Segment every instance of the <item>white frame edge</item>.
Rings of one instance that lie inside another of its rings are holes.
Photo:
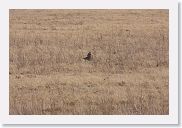
[[[0,35],[4,35],[0,39],[0,59],[1,57],[0,68],[0,103],[2,107],[0,107],[0,111],[1,121],[5,124],[178,124],[178,5],[176,0],[172,0],[168,1],[164,0],[136,0],[107,0],[103,1],[95,0],[63,0],[59,1],[45,0],[44,1],[43,5],[41,0],[37,1],[31,0],[12,0],[14,1],[8,0],[3,2],[0,6]],[[9,9],[169,9],[169,115],[96,115],[73,115],[75,116],[67,115],[9,115]]]

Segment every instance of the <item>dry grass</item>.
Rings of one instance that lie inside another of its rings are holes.
[[[153,114],[169,114],[168,66],[169,62],[168,55],[168,10],[10,10],[10,103],[10,114],[16,115],[21,114],[25,115],[30,114],[69,114],[73,115],[77,114],[100,115],[144,114],[148,115]],[[93,56],[93,60],[85,62],[82,58],[90,51]]]

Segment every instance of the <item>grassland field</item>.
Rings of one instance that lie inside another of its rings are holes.
[[[12,115],[165,115],[169,114],[169,21],[169,14],[168,10],[113,10],[106,9],[102,10],[34,10],[10,9],[9,29],[10,34],[9,39],[9,114]],[[89,62],[83,59],[90,51],[92,54],[92,58]]]

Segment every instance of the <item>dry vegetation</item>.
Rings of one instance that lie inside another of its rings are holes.
[[[169,114],[168,73],[168,47],[168,10],[10,10],[10,49],[9,58],[10,65],[9,69],[10,74],[9,78],[10,82],[10,114],[16,115],[21,114],[27,115],[28,114],[69,114],[73,115],[78,114],[100,115],[145,114]],[[85,62],[82,58],[86,56],[89,51],[93,54],[93,60]]]

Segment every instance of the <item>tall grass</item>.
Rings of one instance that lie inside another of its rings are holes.
[[[168,40],[168,10],[10,10],[10,55],[10,113],[13,114],[168,114],[168,70],[169,58],[168,51],[169,47]],[[84,61],[82,58],[86,56],[88,52],[91,52],[93,57],[92,61]],[[114,80],[116,74],[121,76]],[[141,75],[142,79],[134,81]],[[150,105],[154,102],[156,106]],[[69,74],[69,78],[65,76]],[[131,79],[125,78],[127,76]]]
[[[38,15],[34,13],[36,11],[30,10],[26,11],[27,15],[23,15],[18,21],[21,25],[14,23],[16,21],[23,11],[17,10],[14,13],[13,9],[10,15],[10,65],[13,65],[10,71],[14,70],[22,71],[29,70],[26,72],[41,74],[43,73],[75,71],[80,72],[84,69],[93,72],[101,71],[104,72],[110,72],[114,73],[129,69],[135,70],[139,67],[156,67],[156,65],[161,65],[168,66],[168,28],[164,26],[168,21],[164,17],[157,19],[160,14],[165,16],[167,13],[163,11],[150,11],[147,13],[137,10],[135,15],[125,10],[120,14],[121,10],[101,11],[97,10],[85,11],[73,10],[65,11],[48,11],[44,10]],[[93,53],[93,60],[90,67],[84,67],[82,58],[90,51]],[[123,24],[124,21],[131,22],[132,19],[133,23]],[[144,23],[140,23],[142,19]],[[112,12],[112,18],[110,15]],[[73,66],[73,68],[69,68]]]

